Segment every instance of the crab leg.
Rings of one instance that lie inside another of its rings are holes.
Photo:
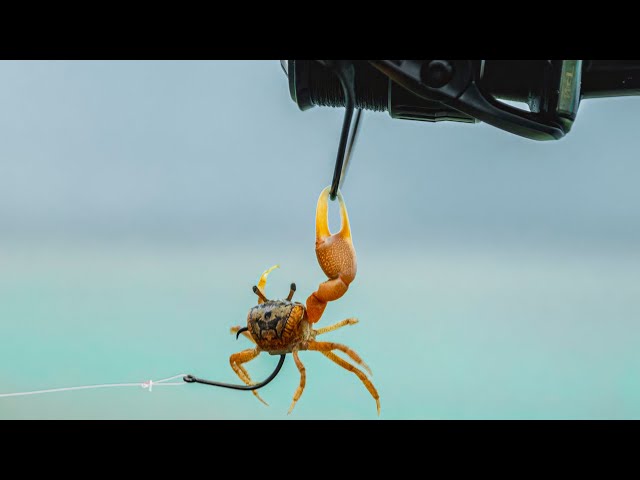
[[[296,365],[300,373],[300,382],[294,394],[294,396],[288,412],[289,415],[302,394],[303,391],[306,384],[306,369],[302,363],[299,357],[297,348],[292,351],[293,358]]]
[[[317,291],[313,293],[307,298],[306,308],[310,324],[316,323],[321,317],[328,302],[339,298],[347,291],[349,284],[355,279],[357,268],[356,255],[352,240],[347,210],[341,193],[337,191],[337,197],[340,205],[341,227],[339,232],[331,234],[328,224],[328,204],[330,187],[326,187],[321,193],[317,203],[316,218],[316,255],[319,264],[328,279],[320,285]]]
[[[246,385],[253,385],[254,383],[251,379],[248,372],[242,364],[251,361],[259,355],[260,349],[257,347],[253,349],[248,349],[231,355],[230,360],[230,364],[233,370]],[[256,389],[251,391],[257,399],[268,406],[268,403],[260,397]]]
[[[361,366],[371,375],[372,375],[371,369],[369,367],[361,358],[355,351],[345,345],[333,342],[324,342],[310,341],[308,347],[308,349],[322,352],[326,352],[335,350],[339,350],[343,352],[348,355],[351,359]]]
[[[354,318],[349,318],[344,320],[343,320],[332,325],[328,326],[315,330],[316,336],[336,330],[344,326],[349,325],[353,325],[358,323],[358,319]]]
[[[377,391],[370,380],[366,376],[363,372],[343,359],[339,357],[330,351],[321,351],[321,353],[334,362],[345,369],[355,374],[361,381],[370,393],[376,402],[377,412],[380,416],[380,404],[379,395]]]

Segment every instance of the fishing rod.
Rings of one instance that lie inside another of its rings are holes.
[[[578,113],[580,102],[589,99],[640,95],[640,60],[280,60],[282,68],[287,77],[290,96],[302,112],[317,107],[345,107],[345,114],[333,176],[330,197],[333,201],[344,179],[363,111],[387,112],[394,119],[433,122],[485,123],[509,133],[537,141],[559,140],[569,133]],[[519,108],[508,102],[524,103],[528,108]]]

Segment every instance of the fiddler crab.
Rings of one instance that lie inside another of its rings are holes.
[[[338,355],[334,351],[342,352],[371,375],[371,370],[355,351],[343,344],[316,340],[317,336],[358,322],[357,318],[348,318],[332,325],[317,329],[311,327],[320,320],[329,301],[337,300],[344,295],[356,275],[356,259],[346,207],[341,192],[336,192],[340,208],[341,230],[331,235],[328,224],[328,203],[330,186],[321,191],[316,210],[316,254],[319,265],[328,278],[306,299],[306,305],[292,300],[296,287],[292,282],[287,298],[283,300],[269,300],[264,293],[267,277],[278,265],[271,267],[263,273],[253,291],[258,297],[258,304],[249,310],[246,327],[234,326],[230,330],[237,335],[241,333],[257,346],[231,355],[230,364],[235,373],[247,385],[253,384],[249,374],[243,364],[255,359],[262,351],[274,355],[291,353],[300,374],[300,382],[295,392],[288,413],[292,411],[303,392],[306,382],[306,370],[297,352],[305,350],[318,351],[338,365],[356,375],[374,398],[379,416],[380,402],[377,390],[364,372]],[[267,406],[256,390],[252,393]]]

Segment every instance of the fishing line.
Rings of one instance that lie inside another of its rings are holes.
[[[42,394],[69,391],[83,390],[104,388],[127,387],[138,387],[149,390],[151,393],[154,386],[179,386],[186,385],[185,381],[179,382],[169,382],[172,380],[179,378],[184,378],[187,374],[174,375],[174,376],[155,381],[153,380],[149,380],[137,383],[120,383],[102,384],[79,386],[57,388],[31,391],[0,394],[0,398]]]
[[[277,365],[273,372],[263,381],[249,385],[239,385],[220,382],[199,378],[193,375],[184,373],[165,378],[157,381],[151,380],[135,383],[120,383],[102,384],[79,386],[56,388],[31,391],[0,394],[0,398],[12,397],[70,391],[105,388],[128,387],[136,387],[147,388],[151,393],[154,386],[180,386],[190,384],[198,383],[206,385],[238,390],[256,390],[263,387],[272,381],[280,371],[284,362],[286,355],[281,354]],[[172,382],[170,381],[181,377],[182,382]],[[237,335],[243,331],[241,328]]]

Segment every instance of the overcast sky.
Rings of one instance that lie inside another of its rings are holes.
[[[318,192],[330,182],[344,110],[319,107],[302,113],[289,97],[287,81],[278,61],[97,61],[0,61],[0,233],[5,239],[35,236],[104,239],[153,238],[157,241],[242,241],[257,231],[267,232],[276,218],[287,218],[276,226],[294,232],[313,209]],[[572,132],[560,141],[540,143],[517,137],[483,124],[423,123],[392,119],[385,113],[366,113],[344,191],[351,209],[358,212],[358,234],[371,236],[371,241],[438,239],[449,242],[462,236],[480,241],[496,240],[569,242],[574,238],[595,242],[636,243],[640,238],[640,193],[636,187],[640,173],[636,142],[640,99],[629,98],[583,101]]]

